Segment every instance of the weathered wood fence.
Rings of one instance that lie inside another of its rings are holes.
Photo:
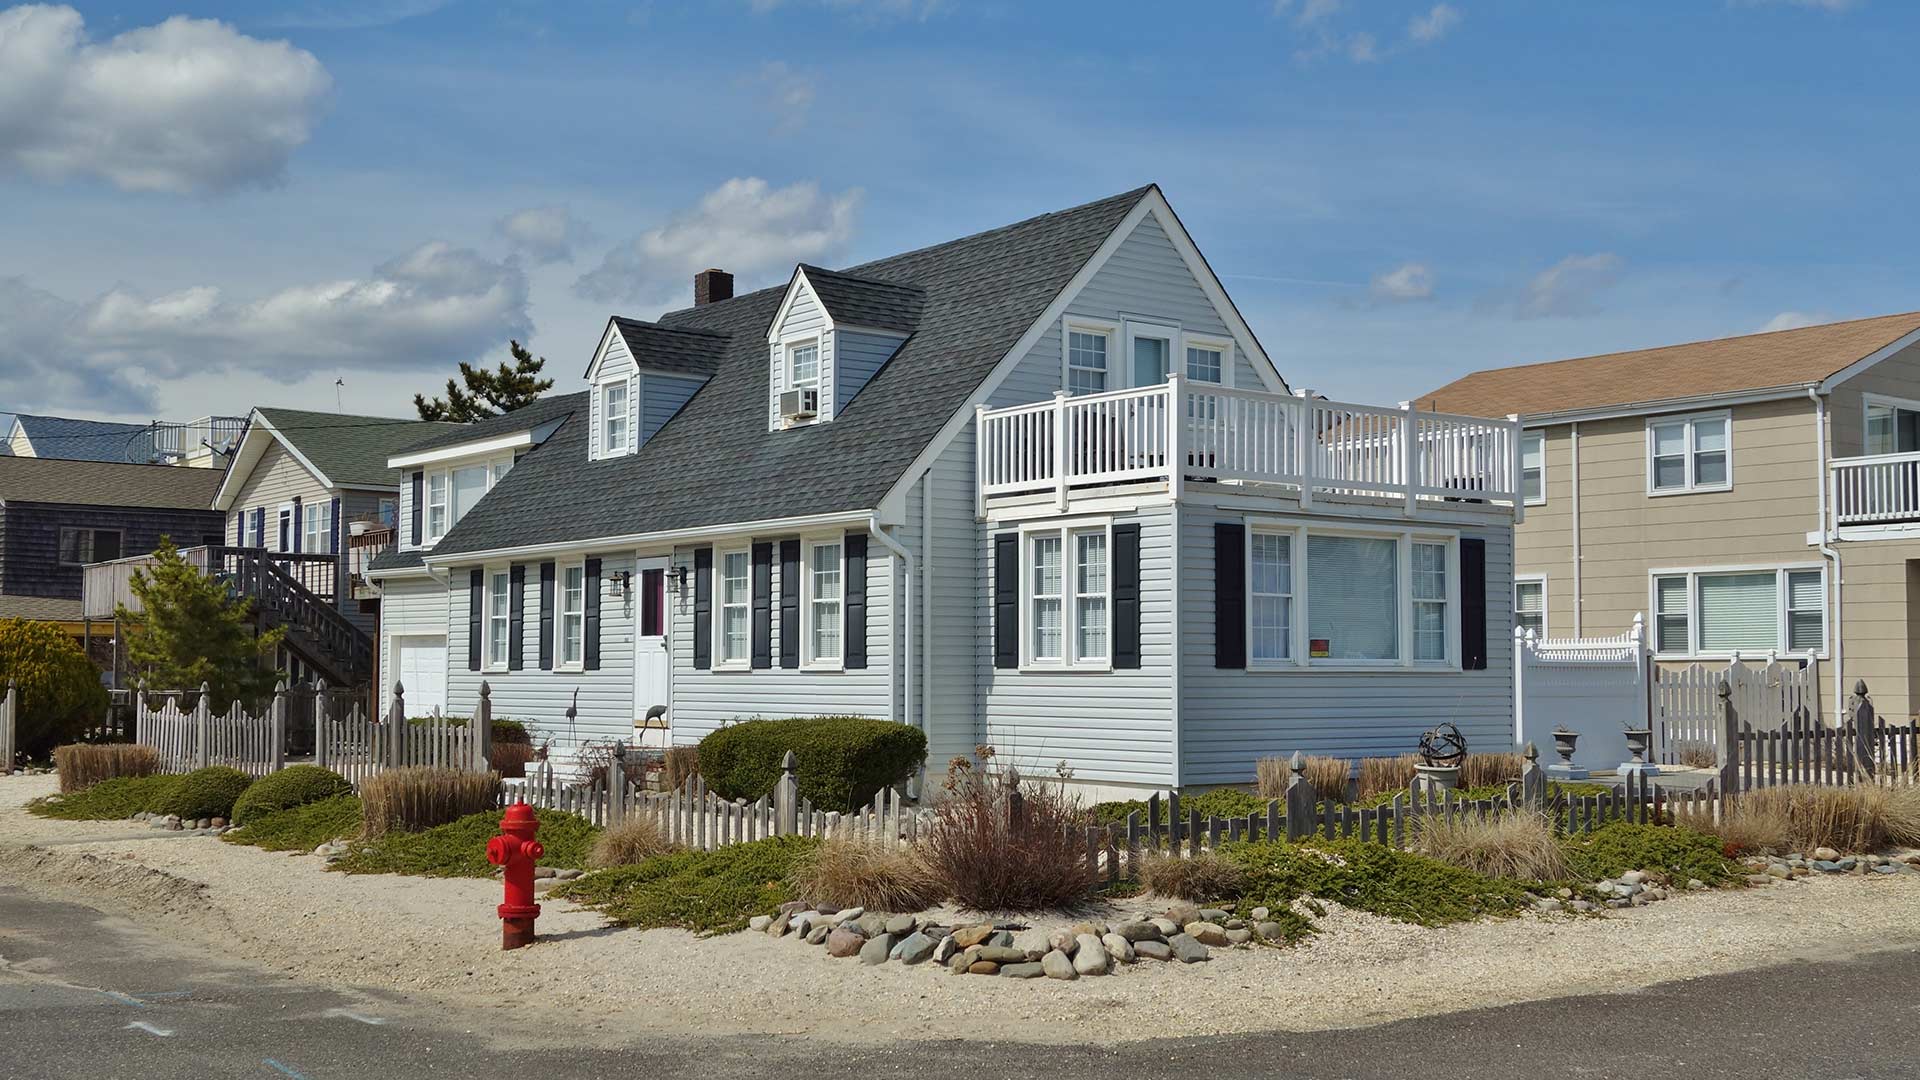
[[[385,721],[372,719],[359,700],[331,702],[332,707],[319,709],[314,720],[314,763],[342,774],[357,789],[365,778],[384,769],[408,767],[434,767],[486,772],[490,767],[492,711],[490,686],[482,682],[478,707],[470,721],[439,717],[411,721],[406,714],[404,687],[396,681]]]
[[[1755,726],[1743,712],[1736,690],[1726,681],[1716,691],[1719,717],[1719,779],[1723,789],[1734,792],[1784,784],[1840,785],[1866,781],[1887,784],[1920,782],[1915,763],[1920,763],[1920,723],[1890,724],[1876,713],[1864,681],[1857,681],[1840,726],[1829,726],[1803,704],[1796,708],[1784,725]]]
[[[212,711],[210,687],[203,682],[190,707],[185,705],[186,691],[138,691],[135,696],[135,742],[158,752],[162,772],[179,773],[216,765],[231,767],[259,777],[284,767],[285,686],[278,687],[270,708],[264,716],[249,716],[239,701],[221,713]]]
[[[8,680],[4,695],[0,697],[0,773],[9,774],[14,771],[17,751],[17,709],[18,693],[14,680]]]
[[[1727,686],[1740,717],[1755,730],[1783,729],[1802,713],[1818,722],[1823,716],[1819,697],[1820,667],[1817,657],[1784,661],[1770,653],[1762,663],[1752,663],[1736,655],[1725,668],[1696,664],[1677,670],[1656,670],[1651,686],[1656,762],[1663,765],[1702,764],[1719,756],[1721,745],[1720,686]]]

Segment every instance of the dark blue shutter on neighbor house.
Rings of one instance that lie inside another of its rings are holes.
[[[1461,600],[1460,624],[1462,668],[1466,670],[1484,670],[1488,667],[1486,561],[1486,541],[1480,538],[1463,538],[1459,545],[1461,584],[1460,592]]]
[[[410,513],[411,543],[417,546],[422,543],[422,535],[424,507],[424,471],[414,471],[411,476],[411,500]]]
[[[1246,542],[1244,524],[1215,523],[1215,668],[1242,669],[1247,666],[1246,631]]]
[[[481,670],[483,619],[483,569],[475,568],[470,571],[469,587],[468,638],[468,670],[475,671]]]
[[[252,512],[254,521],[252,529],[256,546],[265,548],[266,540],[264,528],[265,514],[265,507],[257,507]]]
[[[602,559],[589,557],[585,562],[584,569],[586,594],[585,599],[583,637],[583,670],[599,670],[601,662],[601,587]]]
[[[303,542],[303,506],[301,497],[295,496],[292,502],[291,531],[291,550],[296,553],[302,552]]]
[[[508,663],[509,670],[522,670],[524,665],[524,596],[525,564],[515,563],[510,565],[509,632],[509,644]]]
[[[538,652],[540,670],[550,670],[554,667],[553,638],[555,610],[556,563],[549,561],[540,564],[540,598],[538,630],[539,637]]]
[[[994,667],[999,668],[1018,668],[1020,654],[1019,586],[1020,580],[1019,555],[1019,535],[1013,531],[994,535]]]
[[[801,619],[799,603],[801,579],[801,540],[788,538],[780,543],[780,668],[792,669],[800,667],[800,629]]]
[[[750,644],[751,668],[766,669],[772,667],[771,635],[772,590],[771,573],[773,546],[769,541],[752,544],[751,553],[751,636]]]
[[[865,669],[868,665],[867,640],[867,559],[868,537],[866,533],[847,533],[844,539],[844,645],[844,668],[851,670]]]
[[[693,660],[695,668],[704,670],[712,668],[712,594],[713,548],[703,547],[694,551],[694,601]]]
[[[1112,664],[1117,669],[1140,669],[1140,525],[1135,523],[1114,525],[1112,554],[1113,638]]]

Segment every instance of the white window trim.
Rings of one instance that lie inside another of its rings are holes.
[[[303,554],[337,554],[332,548],[332,517],[333,506],[331,500],[324,500],[303,506],[300,549]],[[324,516],[327,520],[327,528],[321,529],[314,527]]]
[[[1113,671],[1114,619],[1112,596],[1113,562],[1112,518],[1107,517],[1023,523],[1019,529],[1021,640],[1019,670],[1023,672],[1053,672],[1100,673]],[[1074,657],[1078,627],[1075,582],[1076,565],[1073,538],[1077,534],[1096,531],[1104,534],[1107,565],[1105,596],[1107,617],[1106,655],[1100,658],[1081,660]],[[1060,659],[1036,659],[1033,654],[1034,602],[1031,554],[1032,541],[1036,535],[1058,535],[1061,541],[1061,565],[1062,639]]]
[[[1117,385],[1110,379],[1109,389],[1138,388],[1142,385],[1135,382],[1134,341],[1142,337],[1166,340],[1169,345],[1168,362],[1169,372],[1184,372],[1185,362],[1183,333],[1178,325],[1151,321],[1129,319],[1123,323],[1122,375]]]
[[[624,378],[607,380],[595,385],[596,402],[599,422],[594,436],[601,458],[624,456],[633,452],[635,440],[634,423],[634,404],[638,380],[629,376]],[[616,387],[623,388],[626,395],[620,415],[622,423],[623,443],[617,450],[609,446],[607,436],[607,428],[612,415],[608,408],[607,394]]]
[[[1512,614],[1515,627],[1519,625],[1520,612],[1518,602],[1518,591],[1521,585],[1534,584],[1539,585],[1541,598],[1541,628],[1536,640],[1544,640],[1549,636],[1550,628],[1549,599],[1549,575],[1545,573],[1536,574],[1515,574],[1513,580]]]
[[[482,672],[503,672],[508,670],[513,647],[511,628],[511,604],[513,596],[513,588],[510,565],[501,564],[483,566],[483,575],[481,634]],[[492,655],[492,625],[496,617],[506,620],[508,629],[507,634],[506,654],[496,662]],[[505,576],[507,580],[507,610],[503,612],[494,612],[493,586],[496,576]]]
[[[1546,434],[1544,429],[1531,429],[1521,432],[1521,482],[1524,491],[1525,455],[1526,444],[1530,440],[1538,440],[1540,449],[1540,494],[1536,497],[1526,497],[1523,505],[1530,506],[1544,505],[1548,502],[1547,487],[1547,475]],[[1651,467],[1651,450],[1649,450],[1649,467]],[[1651,430],[1649,429],[1649,446],[1651,446]],[[1651,472],[1649,472],[1649,486],[1651,486]],[[1729,461],[1732,456],[1729,449]]]
[[[278,508],[273,521],[273,538],[278,546],[274,550],[283,553],[290,553],[293,549],[295,531],[293,520],[293,502],[283,502]],[[280,525],[284,519],[286,525],[285,542],[281,541]]]
[[[1771,654],[1783,658],[1800,658],[1810,654],[1791,651],[1785,647],[1789,639],[1788,599],[1786,593],[1789,573],[1815,571],[1821,574],[1822,639],[1820,647],[1810,655],[1827,660],[1832,639],[1830,579],[1824,562],[1796,562],[1659,568],[1648,570],[1648,611],[1653,612],[1652,643],[1654,658],[1660,660],[1730,660],[1737,656],[1744,659],[1758,659]],[[1699,648],[1700,626],[1697,591],[1699,577],[1774,571],[1776,575],[1776,648],[1770,650],[1740,651],[1706,651]],[[1687,648],[1683,651],[1660,650],[1658,631],[1657,580],[1665,577],[1686,577]]]
[[[753,576],[751,544],[715,548],[714,555],[712,621],[712,669],[718,671],[750,671],[752,658]],[[747,632],[745,654],[736,658],[726,655],[725,614],[726,608],[724,587],[726,558],[734,554],[741,554],[747,558],[746,593],[745,607]]]
[[[1107,366],[1104,372],[1107,390],[1115,389],[1125,383],[1117,383],[1116,367],[1119,360],[1117,346],[1120,334],[1120,324],[1111,321],[1070,315],[1063,317],[1061,336],[1061,388],[1071,394],[1071,374],[1076,368],[1071,361],[1070,336],[1074,332],[1104,336],[1107,342],[1106,349]],[[1094,370],[1086,367],[1078,370]]]
[[[847,620],[848,570],[844,533],[833,533],[801,538],[800,627],[801,668],[806,670],[821,671],[844,671],[848,624]],[[841,579],[839,603],[841,621],[840,656],[825,658],[816,656],[813,650],[814,610],[813,555],[816,547],[835,546],[841,549],[839,559]]]
[[[1245,521],[1242,576],[1246,589],[1243,640],[1252,642],[1252,538],[1255,532],[1291,534],[1293,606],[1289,660],[1254,660],[1248,647],[1247,670],[1251,672],[1342,671],[1462,671],[1459,632],[1460,578],[1459,533],[1448,530],[1312,524],[1294,519],[1250,518]],[[1396,539],[1397,591],[1397,658],[1380,660],[1314,658],[1309,655],[1311,591],[1307,586],[1310,559],[1307,538],[1314,535]],[[1444,660],[1414,660],[1414,645],[1412,571],[1412,545],[1417,542],[1446,546],[1446,654]]]
[[[454,513],[454,494],[452,484],[452,473],[471,468],[484,468],[486,477],[482,493],[482,500],[499,479],[512,469],[516,463],[511,453],[482,459],[452,463],[442,468],[426,471],[422,486],[424,505],[422,521],[423,546],[429,546],[441,540],[457,523]],[[444,510],[445,528],[436,534],[433,530],[433,510],[437,505]],[[444,501],[436,503],[433,497],[433,484],[437,478],[444,484]]]
[[[1863,393],[1861,403],[1860,456],[1884,456],[1884,454],[1898,454],[1897,450],[1878,454],[1868,449],[1869,420],[1871,408],[1876,405],[1920,413],[1920,401],[1875,393]]]
[[[1229,339],[1202,334],[1183,334],[1179,349],[1179,363],[1177,369],[1184,378],[1190,378],[1186,354],[1187,348],[1199,348],[1219,351],[1221,355],[1221,382],[1203,384],[1225,388],[1232,388],[1235,363],[1235,343]]]
[[[824,361],[821,336],[811,335],[806,337],[784,340],[780,344],[782,359],[782,389],[814,388],[818,391],[822,381],[822,365]],[[797,350],[811,346],[815,351],[815,369],[813,378],[805,383],[798,380],[795,374],[794,357]]]
[[[1731,409],[1688,414],[1651,416],[1646,419],[1644,464],[1646,480],[1646,492],[1649,497],[1660,497],[1698,493],[1731,491],[1734,485],[1734,454]],[[1695,460],[1698,452],[1695,448],[1694,426],[1698,421],[1720,420],[1726,425],[1726,481],[1722,484],[1702,485],[1695,482]],[[1656,488],[1654,483],[1655,473],[1655,427],[1681,423],[1686,424],[1685,445],[1686,484],[1678,487]]]
[[[443,471],[428,473],[423,482],[423,497],[425,504],[423,515],[424,543],[431,545],[441,539],[451,527],[452,498],[450,473]],[[435,503],[433,489],[435,479],[440,479],[443,483],[440,502]],[[434,511],[437,505],[441,511],[442,527],[438,532],[434,531]]]
[[[559,564],[556,568],[554,600],[555,604],[553,634],[551,646],[554,664],[553,670],[557,672],[578,672],[584,670],[585,645],[585,623],[587,603],[587,580],[584,560]],[[580,616],[581,622],[581,653],[579,659],[571,662],[565,660],[566,579],[569,570],[580,570],[582,581],[582,588]]]

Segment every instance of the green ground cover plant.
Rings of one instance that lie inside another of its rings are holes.
[[[1223,845],[1221,855],[1239,866],[1244,876],[1236,912],[1246,918],[1254,907],[1267,906],[1281,924],[1286,941],[1296,941],[1315,931],[1310,916],[1324,913],[1323,900],[1414,924],[1432,927],[1518,912],[1529,903],[1526,884],[1487,877],[1433,859],[1372,843],[1348,840],[1316,840],[1298,844],[1251,842]],[[1295,900],[1309,911],[1305,915],[1293,909]]]
[[[678,927],[704,936],[742,930],[753,915],[776,913],[779,905],[793,898],[789,882],[820,842],[810,838],[778,837],[765,840],[726,846],[714,851],[695,851],[657,856],[635,865],[604,870],[560,886],[551,895],[562,896],[602,912],[613,924],[639,928]]]
[[[220,838],[226,842],[257,847],[269,851],[311,851],[321,844],[357,836],[362,829],[362,807],[359,799],[348,794],[258,815],[241,827],[225,833]]]
[[[124,819],[142,811],[151,811],[170,795],[182,776],[157,774],[141,777],[126,777],[103,780],[82,791],[35,800],[26,808],[37,816],[61,820],[109,820]]]
[[[1562,842],[1570,872],[1576,880],[1591,882],[1614,877],[1631,869],[1662,875],[1681,885],[1694,878],[1710,886],[1730,884],[1743,874],[1739,866],[1724,854],[1724,843],[1719,837],[1682,827],[1614,822],[1585,835],[1565,838]]]
[[[297,764],[259,778],[233,804],[232,822],[237,825],[245,825],[270,813],[351,794],[351,785],[345,778],[330,770],[312,764]]]
[[[495,869],[486,861],[485,848],[489,839],[498,834],[503,811],[495,810],[471,814],[455,821],[416,832],[390,831],[373,838],[354,841],[345,856],[329,868],[349,873],[387,873],[431,877],[490,877]],[[534,812],[541,825],[536,838],[546,849],[539,865],[559,868],[588,869],[591,851],[600,830],[579,816],[541,808]]]

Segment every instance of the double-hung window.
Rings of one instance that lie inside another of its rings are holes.
[[[1247,640],[1249,665],[1256,668],[1291,666],[1427,666],[1457,663],[1456,607],[1459,601],[1455,544],[1451,537],[1426,536],[1409,530],[1323,530],[1279,522],[1252,524],[1247,533]]]
[[[320,554],[329,554],[333,551],[331,514],[332,508],[331,502],[320,502],[303,507],[302,521],[303,539],[302,550],[307,553]]]
[[[819,347],[817,343],[811,342],[792,346],[788,349],[789,385],[793,388],[817,387],[819,379]]]
[[[1726,490],[1731,487],[1730,438],[1730,416],[1726,412],[1683,417],[1657,417],[1649,419],[1647,426],[1649,493],[1656,494]]]
[[[1525,431],[1521,437],[1521,474],[1523,498],[1526,505],[1538,505],[1546,502],[1544,474],[1544,431]]]
[[[1729,656],[1736,653],[1752,656],[1772,652],[1823,652],[1825,648],[1825,578],[1821,567],[1761,568],[1723,570],[1658,572],[1652,578],[1656,652],[1670,656]]]
[[[430,473],[427,479],[427,532],[429,539],[436,540],[444,536],[450,527],[449,512],[450,508],[449,493],[450,483],[449,474],[442,472]]]
[[[719,663],[744,666],[749,660],[750,604],[750,551],[743,549],[721,553],[720,557],[718,600],[715,617],[718,623],[716,638],[719,646]]]
[[[582,665],[584,656],[583,648],[586,590],[585,565],[575,564],[562,568],[558,618],[555,631],[558,641],[556,651],[561,669],[577,669]]]
[[[489,570],[485,615],[486,641],[486,666],[490,669],[506,669],[510,644],[511,578],[506,570]]]
[[[828,666],[839,665],[843,659],[844,593],[844,569],[842,543],[835,541],[808,544],[805,585],[806,589],[805,619],[806,663]]]
[[[1516,626],[1531,632],[1536,639],[1543,639],[1546,635],[1546,584],[1544,578],[1516,579],[1514,586],[1514,614]]]
[[[1072,526],[1029,531],[1024,537],[1026,596],[1029,630],[1025,647],[1025,661],[1029,666],[1080,669],[1104,669],[1111,665],[1111,544],[1107,523],[1088,526]]]
[[[119,530],[66,527],[61,527],[59,539],[59,562],[65,565],[78,565],[115,560],[121,557],[122,543],[122,534]]]
[[[1109,357],[1112,333],[1109,329],[1075,325],[1069,322],[1066,328],[1067,391],[1072,395],[1099,393],[1108,389]]]
[[[629,424],[629,381],[622,380],[605,384],[601,389],[602,441],[601,451],[603,456],[623,454],[628,450]]]

